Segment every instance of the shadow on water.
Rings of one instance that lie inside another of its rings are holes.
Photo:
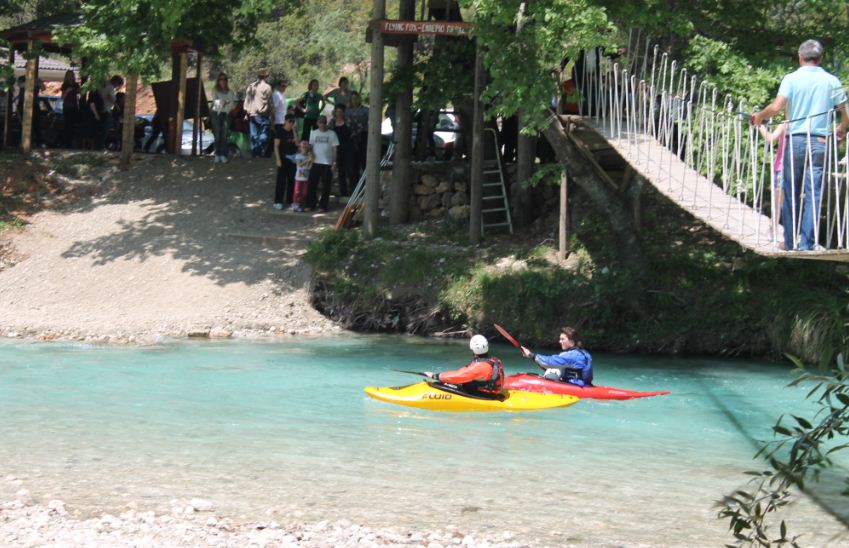
[[[822,472],[819,482],[808,482],[802,492],[818,505],[823,510],[835,518],[845,527],[849,528],[849,505],[846,497],[841,494],[846,485],[845,478],[849,476],[849,469],[833,463],[830,468]],[[753,454],[763,446],[764,440],[757,439],[745,426],[732,409],[725,404],[723,398],[717,395],[709,383],[701,379],[694,379],[700,386],[702,391],[714,405],[716,409],[722,413],[729,422],[753,448]],[[773,423],[778,417],[770,417],[764,412],[749,405],[749,409],[762,415],[764,423]],[[742,400],[738,403],[743,404],[745,400]]]
[[[284,266],[296,265],[311,234],[329,221],[292,213],[276,214],[271,209],[274,187],[273,164],[270,160],[238,161],[216,166],[205,159],[179,159],[155,157],[127,172],[112,174],[112,190],[88,200],[82,200],[64,209],[65,213],[83,213],[97,208],[141,203],[145,213],[139,218],[118,220],[110,233],[72,242],[62,256],[69,258],[89,257],[95,264],[102,265],[121,260],[145,261],[153,257],[168,255],[182,262],[182,271],[211,279],[219,285],[238,283],[252,285],[273,279],[276,286],[285,290],[301,286],[299,280],[275,279],[274,273]],[[253,241],[228,237],[235,234],[279,239],[281,244],[270,247]]]

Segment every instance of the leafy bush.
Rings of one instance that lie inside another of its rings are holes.
[[[771,465],[769,470],[747,472],[754,476],[746,488],[738,490],[726,496],[719,503],[718,517],[729,520],[729,528],[737,541],[748,545],[765,547],[788,544],[795,547],[799,546],[799,535],[790,536],[784,519],[779,521],[777,535],[775,531],[775,523],[782,508],[788,505],[793,496],[792,488],[805,489],[806,484],[818,482],[822,473],[833,466],[832,455],[849,447],[845,440],[849,433],[849,372],[842,354],[837,357],[834,371],[830,373],[816,373],[806,370],[801,361],[795,360],[798,376],[789,386],[814,383],[807,398],[815,398],[819,409],[811,419],[792,415],[788,421],[782,415],[773,428],[776,439],[764,444],[755,456],[762,457]],[[841,495],[849,497],[849,477],[844,477],[848,487]]]
[[[755,66],[747,59],[733,50],[727,43],[696,35],[690,42],[685,54],[686,64],[691,73],[698,75],[716,85],[722,94],[728,93],[737,99],[745,99],[748,105],[766,106],[772,99],[783,74],[780,69]]]

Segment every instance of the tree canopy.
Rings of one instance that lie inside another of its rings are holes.
[[[849,67],[845,62],[849,49],[849,0],[637,0],[626,2],[615,0],[538,0],[527,2],[522,23],[517,31],[521,0],[464,0],[463,5],[473,11],[477,38],[485,49],[485,61],[490,79],[488,97],[509,113],[521,108],[537,113],[549,103],[553,90],[550,72],[565,57],[574,58],[581,49],[597,46],[625,46],[631,29],[638,29],[643,40],[648,37],[699,76],[711,80],[724,92],[744,97],[751,103],[764,103],[776,90],[781,76],[796,67],[796,48],[807,38],[819,39],[826,48],[825,67],[844,79],[849,77]]]
[[[222,46],[242,47],[251,42],[254,30],[260,18],[271,10],[271,0],[246,0],[236,4],[220,0],[188,0],[177,2],[166,0],[86,0],[79,6],[84,18],[83,24],[77,27],[62,29],[60,39],[72,46],[76,57],[85,58],[87,70],[95,81],[101,81],[114,70],[147,78],[158,77],[164,62],[170,57],[172,40],[192,40],[199,49],[215,52]]]
[[[290,89],[305,88],[308,81],[313,78],[319,79],[322,89],[337,76],[345,65],[360,68],[349,75],[354,88],[359,88],[367,74],[364,61],[369,57],[365,34],[370,14],[371,2],[367,0],[316,0],[308,2],[297,3],[259,24],[252,47],[240,51],[228,50],[222,59],[222,66],[230,74],[231,84],[241,89],[254,79],[256,69],[260,67],[268,68],[273,77],[286,77],[290,82]]]

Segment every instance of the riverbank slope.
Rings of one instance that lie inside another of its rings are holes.
[[[497,337],[493,324],[498,322],[525,344],[553,346],[560,326],[574,325],[582,332],[585,343],[594,350],[633,353],[781,357],[788,352],[813,362],[842,348],[844,327],[849,321],[845,288],[849,267],[841,263],[760,257],[704,225],[648,186],[643,190],[640,237],[650,266],[650,273],[640,280],[618,263],[609,226],[579,189],[571,190],[572,227],[569,258],[561,263],[556,256],[558,219],[554,207],[516,234],[489,234],[478,248],[466,245],[467,226],[438,221],[383,229],[378,239],[368,240],[357,231],[325,234],[313,244],[307,259],[316,267],[314,306],[345,327],[354,330],[454,334],[478,332]]]
[[[309,290],[312,268],[300,259],[308,243],[332,218],[275,211],[271,206],[274,188],[274,169],[271,160],[242,160],[220,165],[205,159],[176,158],[159,155],[140,155],[129,171],[118,171],[114,155],[45,152],[28,159],[13,155],[2,158],[5,180],[26,181],[16,189],[7,189],[6,215],[15,221],[0,233],[0,246],[4,259],[0,265],[0,335],[44,339],[66,339],[105,342],[147,342],[169,337],[204,336],[219,337],[325,333],[336,329],[333,323],[309,306]]]

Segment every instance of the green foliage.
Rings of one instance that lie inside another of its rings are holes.
[[[256,39],[252,48],[237,52],[228,50],[222,62],[223,69],[230,75],[230,85],[236,89],[242,90],[255,79],[256,68],[264,67],[270,70],[272,77],[285,77],[290,80],[289,92],[304,91],[309,80],[316,77],[320,83],[319,91],[323,91],[340,73],[343,66],[350,65],[360,67],[352,74],[348,74],[353,89],[361,90],[367,78],[364,61],[369,58],[369,46],[364,40],[371,4],[368,0],[319,0],[295,4],[277,19],[261,23],[256,30]]]
[[[51,162],[51,167],[56,173],[67,176],[75,177],[79,175],[82,169],[97,167],[104,165],[107,161],[102,155],[86,153],[80,153],[68,156],[60,157]]]
[[[438,110],[449,104],[457,106],[470,99],[474,88],[474,69],[475,45],[473,41],[464,38],[442,37],[425,37],[416,44],[416,55],[414,63],[414,79],[412,83],[419,91],[415,97],[416,108]]]
[[[16,216],[12,216],[7,219],[0,215],[0,233],[1,233],[7,230],[17,230],[23,227],[25,223],[23,220]]]
[[[15,26],[36,19],[63,13],[71,13],[78,10],[82,0],[0,0],[0,25],[4,28]]]
[[[330,272],[342,265],[351,253],[357,248],[360,241],[360,231],[346,230],[327,230],[318,238],[311,243],[305,258],[321,272]]]
[[[548,266],[542,267],[536,266],[506,270],[496,269],[489,265],[480,263],[465,276],[457,279],[440,294],[440,301],[455,318],[469,318],[474,325],[487,330],[492,323],[508,321],[516,335],[529,340],[547,340],[551,338],[551,328],[565,322],[587,327],[586,318],[580,318],[580,306],[574,306],[586,296],[587,279],[562,269]]]
[[[179,2],[164,0],[85,0],[80,6],[85,20],[81,26],[57,30],[57,38],[62,42],[71,45],[76,57],[86,59],[86,71],[92,76],[92,85],[101,85],[113,71],[119,70],[125,74],[136,74],[145,79],[158,78],[162,66],[171,56],[171,40],[193,40],[198,48],[213,51],[225,44],[238,49],[251,42],[258,19],[272,7],[272,0],[248,0],[235,4],[221,0],[186,0]]]
[[[780,417],[773,428],[775,439],[763,445],[756,455],[765,459],[771,465],[769,470],[747,472],[753,477],[746,488],[735,491],[719,502],[718,517],[729,520],[729,528],[737,541],[750,546],[799,545],[799,536],[789,536],[785,520],[779,520],[779,512],[789,504],[793,496],[792,487],[804,489],[806,484],[819,481],[821,474],[833,466],[833,455],[849,447],[845,441],[849,433],[849,372],[842,354],[837,356],[834,370],[829,373],[807,371],[801,361],[795,359],[797,378],[790,383],[790,387],[813,383],[807,397],[816,401],[818,410],[813,417],[807,418],[798,416]],[[842,495],[849,496],[849,488]]]
[[[745,99],[747,104],[764,106],[771,101],[777,89],[777,85],[784,71],[775,67],[766,68],[756,67],[748,60],[736,52],[726,43],[696,35],[690,42],[685,54],[687,68],[691,73],[707,79],[724,93],[729,93],[737,99]]]
[[[521,0],[466,0],[461,4],[474,9],[476,29],[474,35],[484,50],[484,63],[490,76],[483,99],[492,105],[490,111],[510,115],[521,109],[534,116],[533,123],[540,126],[545,121],[541,116],[549,105],[558,83],[552,76],[552,70],[558,67],[565,56],[576,59],[581,49],[597,46],[612,46],[614,39],[614,28],[608,20],[604,9],[587,0],[545,0],[529,3],[521,30],[514,31]]]
[[[697,36],[728,44],[735,55],[741,55],[758,67],[794,66],[796,45],[811,37],[819,39],[826,46],[826,66],[845,59],[848,47],[846,37],[849,24],[849,3],[843,0],[710,0],[695,2],[688,0],[633,0],[626,2],[615,0],[596,0],[596,4],[605,8],[610,18],[624,29],[640,28],[643,36],[662,37],[663,46],[675,57],[686,47],[688,42]]]
[[[538,167],[527,180],[521,182],[521,185],[525,188],[532,188],[542,183],[559,185],[560,180],[559,176],[563,171],[563,166],[557,163],[551,163],[549,164],[544,164]]]

